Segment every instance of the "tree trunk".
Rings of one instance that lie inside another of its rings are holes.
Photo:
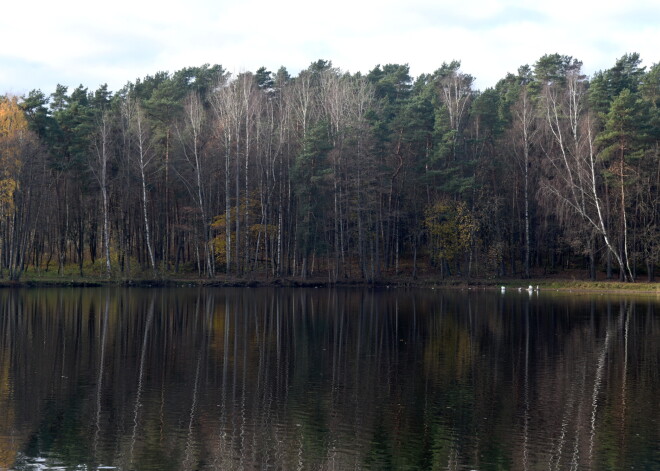
[[[146,137],[144,133],[142,115],[140,108],[138,108],[136,112],[136,119],[138,143],[138,164],[140,172],[141,182],[142,210],[146,244],[152,272],[155,274],[156,270],[156,266],[154,257],[154,253],[151,241],[149,221],[147,205],[147,190],[145,172],[148,161],[145,155],[146,151]]]

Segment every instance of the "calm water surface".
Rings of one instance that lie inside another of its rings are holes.
[[[262,289],[94,289],[0,290],[0,470],[212,470],[317,470],[388,469],[471,470],[660,469],[660,306],[656,298],[619,298],[521,293],[382,290]]]

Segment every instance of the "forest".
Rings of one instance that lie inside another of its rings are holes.
[[[629,282],[644,277],[652,282],[659,263],[660,223],[660,63],[644,68],[639,54],[631,53],[617,59],[612,67],[587,77],[578,58],[550,53],[502,78],[494,87],[476,91],[473,76],[463,71],[459,61],[444,63],[435,72],[411,78],[408,64],[378,65],[366,74],[346,72],[320,59],[293,77],[285,68],[230,74],[220,65],[203,65],[136,79],[117,91],[57,85],[51,94],[36,89],[24,96],[0,96],[0,277],[16,281],[28,273],[66,273],[114,279],[157,278],[179,274],[200,277],[320,277],[332,283],[350,280],[373,282],[395,276],[487,278],[544,276],[577,269],[587,278],[605,277]]]

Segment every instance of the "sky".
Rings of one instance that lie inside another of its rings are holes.
[[[161,71],[173,72],[185,67],[217,63],[234,74],[265,67],[273,72],[283,65],[293,76],[318,59],[329,60],[342,71],[366,73],[379,64],[409,64],[412,77],[435,71],[445,62],[460,60],[462,71],[475,77],[475,88],[483,90],[524,64],[532,64],[545,54],[558,53],[580,59],[587,75],[612,67],[619,56],[638,51],[646,67],[660,62],[660,2],[656,0],[601,0],[597,3],[577,0],[451,0],[335,0],[331,2],[311,2],[307,0],[115,0],[106,3],[83,0],[24,0],[5,3],[0,16],[0,93],[21,95],[37,88],[50,95],[59,83],[72,89],[81,84],[93,91],[104,83],[114,92],[130,81]]]

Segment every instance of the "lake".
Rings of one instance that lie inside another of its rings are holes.
[[[255,470],[388,470],[587,470],[660,469],[660,305],[656,297],[628,297],[578,294],[483,291],[246,288],[222,289],[53,288],[49,289],[0,290],[0,470]]]

